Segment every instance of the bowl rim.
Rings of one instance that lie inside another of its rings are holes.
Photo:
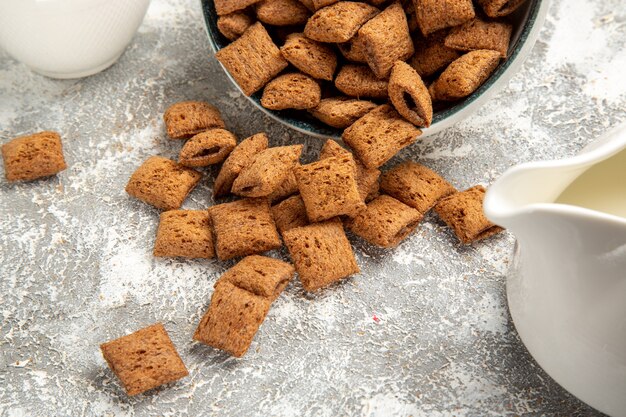
[[[523,64],[533,47],[543,26],[551,0],[526,0],[531,3],[528,8],[526,20],[514,44],[509,47],[509,53],[507,59],[503,61],[483,84],[469,96],[451,107],[435,114],[431,126],[427,128],[422,128],[422,139],[440,132],[466,118],[485,104],[488,99],[505,87],[516,72]],[[254,96],[247,96],[225,67],[217,60],[228,78],[241,93],[245,97],[257,108],[272,119],[289,128],[312,137],[341,139],[341,130],[327,126],[320,122],[318,126],[312,126],[309,122],[287,119],[278,112],[264,108]],[[199,0],[202,8],[205,31],[211,48],[214,54],[221,49],[211,31],[219,33],[216,26],[211,22],[210,15],[215,13],[213,1],[207,0]],[[298,124],[304,124],[304,128]]]

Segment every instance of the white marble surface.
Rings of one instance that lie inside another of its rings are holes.
[[[124,185],[134,169],[150,155],[176,156],[181,143],[166,140],[160,115],[170,103],[184,99],[203,99],[221,107],[229,128],[240,137],[267,130],[274,144],[304,142],[308,161],[318,152],[322,142],[289,132],[258,112],[230,85],[209,50],[197,0],[154,0],[135,40],[117,64],[105,72],[83,80],[57,81],[38,76],[0,52],[0,143],[20,134],[46,129],[57,130],[63,137],[69,169],[54,178],[27,184],[10,184],[0,178],[0,416],[117,416],[192,415],[327,416],[350,415],[379,416],[593,415],[597,413],[566,393],[535,365],[518,338],[507,312],[504,285],[513,238],[508,234],[468,247],[461,247],[438,219],[428,216],[417,233],[395,250],[379,250],[352,238],[363,273],[317,295],[306,294],[298,282],[293,282],[275,304],[247,356],[240,361],[191,342],[192,333],[208,303],[214,281],[231,263],[153,259],[151,252],[159,213],[124,194]],[[626,6],[623,1],[554,0],[546,26],[529,60],[507,87],[472,118],[401,153],[395,161],[410,159],[426,162],[460,188],[490,183],[509,167],[523,161],[571,156],[604,131],[626,119],[626,48]],[[157,321],[163,321],[189,369],[189,378],[137,398],[127,398],[99,353],[99,344]],[[184,205],[188,208],[202,208],[212,204],[210,191],[215,172],[208,169],[205,179]]]

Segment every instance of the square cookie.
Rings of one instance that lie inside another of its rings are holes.
[[[100,347],[103,355],[109,366],[121,381],[128,395],[136,395],[164,384],[178,380],[188,375],[188,371],[183,363],[165,329],[160,322],[133,333],[103,344]]]
[[[288,63],[283,57],[279,49],[273,42],[266,30],[261,23],[257,22],[248,28],[242,36],[216,53],[216,57],[228,71],[245,94],[249,96],[256,92],[287,67]]]
[[[356,168],[355,163],[351,155],[344,155],[325,159],[309,164],[300,166],[296,170],[296,177],[301,196],[305,206],[308,217],[312,222],[318,222],[342,215],[352,216],[365,207],[363,200],[360,195],[356,178]]]
[[[244,258],[238,263],[223,274],[220,280],[229,282],[240,288],[245,290],[258,296],[269,297],[273,301],[279,296],[295,274],[295,270],[293,265],[274,258],[256,255],[252,255]]]
[[[341,221],[337,219],[288,230],[283,233],[283,237],[304,288],[308,291],[314,291],[357,273],[360,272],[350,244],[345,234]]]
[[[214,183],[214,197],[221,197],[231,192],[232,186],[235,180],[244,168],[251,165],[256,155],[264,150],[268,148],[268,137],[263,133],[258,133],[242,141],[229,155],[223,164]]]
[[[358,35],[364,44],[366,61],[374,73],[380,80],[388,77],[395,62],[399,60],[404,61],[412,56],[414,52],[414,46],[409,31],[408,24],[404,10],[399,2],[395,2],[369,21],[359,30]]]
[[[295,271],[291,264],[276,259],[253,255],[245,258],[223,274],[216,284],[209,308],[202,319],[194,335],[193,339],[230,353],[239,358],[245,354],[264,319],[272,302],[277,298],[293,277]]]
[[[381,184],[381,188],[385,193],[410,206],[416,209],[422,214],[426,214],[440,199],[456,192],[456,190],[451,184],[438,174],[424,165],[409,161],[398,165],[382,175]]]
[[[193,169],[187,168],[169,159],[157,156],[153,156],[144,162],[132,175],[126,187],[126,192],[130,195],[155,207],[164,210],[170,210],[179,209],[188,195],[200,180],[201,174]]]
[[[215,242],[217,257],[221,260],[225,260],[260,253],[279,248],[281,243],[270,209],[268,199],[243,199],[234,202],[222,204],[209,208],[214,231]]]
[[[164,120],[168,136],[172,139],[186,139],[205,131],[216,128],[224,129],[225,125],[220,112],[216,107],[205,102],[197,101],[185,101],[172,104],[166,111],[164,115]]]
[[[422,131],[407,121],[390,105],[386,104],[378,107],[364,116],[343,132],[342,140],[350,147],[367,168],[378,168],[398,153],[403,148],[415,142]]]
[[[279,232],[282,234],[286,231],[291,229],[308,225],[309,221],[303,201],[300,195],[295,195],[275,205],[271,208],[272,214]]]
[[[279,188],[288,178],[298,163],[302,151],[303,145],[292,145],[265,149],[254,156],[254,158],[249,166],[244,167],[234,182],[232,188],[232,193],[246,197],[267,197]]]
[[[211,258],[215,257],[215,252],[214,247],[209,214],[207,210],[174,210],[161,213],[154,250],[154,256],[159,257]]]
[[[2,154],[4,162],[6,180],[10,181],[28,181],[57,174],[67,168],[64,158],[62,147],[61,139],[58,133],[49,131],[46,131],[16,138],[2,145]]]
[[[423,217],[420,212],[387,195],[382,195],[369,202],[366,209],[361,211],[358,215],[347,221],[346,225],[348,229],[365,240],[372,244],[387,248],[395,247],[410,234],[414,231]]]
[[[272,302],[272,298],[257,295],[239,287],[230,282],[219,280],[216,284],[208,309],[199,324],[193,336],[194,340],[227,352],[236,357],[242,357],[248,350],[256,333],[267,315]]]
[[[501,232],[504,229],[492,223],[485,217],[483,209],[483,202],[486,189],[479,185],[464,191],[453,194],[443,199],[435,206],[435,210],[441,219],[451,228],[462,243],[467,244],[486,238]]]

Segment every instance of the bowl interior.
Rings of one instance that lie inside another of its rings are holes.
[[[528,0],[513,13],[506,18],[514,27],[509,48],[507,59],[502,61],[489,79],[472,94],[464,99],[458,101],[443,109],[435,109],[431,128],[438,123],[454,115],[467,107],[496,83],[501,76],[509,69],[521,50],[522,46],[527,40],[531,30],[535,23],[539,11],[541,0]],[[249,98],[259,109],[277,121],[305,134],[327,138],[340,138],[342,131],[328,126],[316,119],[306,112],[293,110],[277,111],[269,110],[261,106],[260,102],[262,90]],[[231,42],[219,32],[217,26],[217,17],[213,0],[201,0],[206,27],[210,43],[214,51],[218,51]],[[230,80],[239,88],[237,84],[227,71],[225,71]]]

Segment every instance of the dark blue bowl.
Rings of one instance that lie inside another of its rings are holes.
[[[514,25],[508,56],[498,67],[489,79],[471,95],[460,101],[453,103],[448,107],[435,112],[431,127],[424,129],[423,137],[440,131],[467,117],[485,103],[490,96],[506,86],[510,79],[520,67],[532,48],[545,19],[549,4],[549,0],[528,0],[508,18]],[[261,92],[257,92],[249,98],[259,109],[274,119],[297,131],[310,135],[327,138],[340,138],[342,131],[328,126],[311,116],[308,112],[291,110],[285,111],[275,111],[264,108],[260,105]],[[212,48],[215,53],[231,42],[219,32],[217,26],[217,17],[213,0],[201,0],[208,37]],[[228,72],[224,69],[231,81],[239,88],[237,84]]]

